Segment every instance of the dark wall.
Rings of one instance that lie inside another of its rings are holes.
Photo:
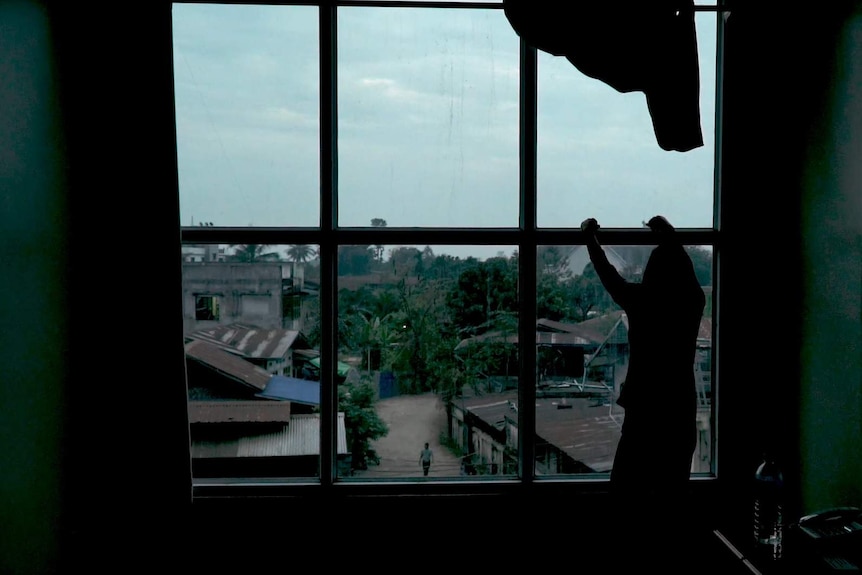
[[[604,516],[599,499],[580,500],[564,490],[530,490],[505,498],[325,500],[190,505],[188,452],[180,438],[187,433],[183,383],[182,312],[179,285],[181,279],[171,83],[170,4],[166,2],[113,3],[110,9],[83,7],[83,3],[22,0],[0,4],[0,188],[4,271],[0,285],[2,416],[0,483],[0,570],[11,573],[156,571],[173,562],[217,568],[216,557],[286,552],[298,560],[329,558],[310,546],[320,538],[338,548],[345,564],[366,564],[377,549],[405,549],[409,561],[423,558],[422,547],[435,541],[440,557],[509,556],[506,542],[525,539],[547,547],[550,535],[544,530],[513,529],[507,518],[520,514],[539,527],[562,520],[581,535]],[[733,491],[744,487],[760,448],[773,444],[786,458],[797,508],[837,502],[860,505],[858,456],[851,449],[860,430],[859,275],[849,262],[836,269],[828,251],[845,244],[859,255],[858,175],[847,161],[838,173],[830,168],[836,158],[859,157],[860,109],[836,104],[835,81],[846,74],[847,54],[861,49],[860,34],[843,28],[860,4],[846,2],[815,10],[769,12],[744,6],[730,16],[724,159],[726,258],[722,260],[721,372],[719,458],[729,518],[748,514]],[[825,199],[846,207],[822,221],[809,207]],[[128,293],[116,285],[151,295],[144,309],[128,310]],[[822,360],[824,349],[832,349],[815,374],[806,360]],[[812,288],[812,267],[829,281]],[[835,352],[835,330],[850,338]],[[516,548],[513,554],[535,559],[531,549]],[[367,530],[357,533],[356,521],[367,521]],[[145,267],[134,254],[147,254]]]
[[[740,2],[728,19],[725,73],[722,222],[726,243],[723,247],[720,337],[719,464],[724,471],[722,481],[730,492],[743,491],[764,449],[775,452],[782,462],[791,496],[789,518],[837,505],[861,505],[862,475],[858,447],[860,440],[860,380],[860,330],[862,198],[862,174],[857,167],[862,153],[862,108],[852,94],[862,82],[858,62],[862,44],[860,2],[837,2],[820,11],[776,11]],[[744,516],[747,498],[730,496],[727,508],[732,516]]]

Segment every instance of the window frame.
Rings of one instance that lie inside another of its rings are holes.
[[[337,473],[337,406],[336,380],[337,334],[333,328],[337,314],[337,258],[339,245],[516,245],[519,256],[519,342],[534,340],[536,320],[536,247],[541,245],[584,244],[580,228],[541,228],[537,226],[537,134],[538,50],[520,39],[519,152],[519,225],[511,228],[447,228],[343,227],[338,225],[337,9],[343,6],[502,10],[503,2],[373,1],[330,0],[290,2],[233,0],[232,4],[317,6],[319,10],[320,220],[318,227],[254,227],[180,226],[181,245],[230,244],[317,244],[320,262],[321,380],[334,384],[321,386],[321,429],[319,477],[282,479],[192,478],[192,498],[318,494],[332,490],[352,495],[502,494],[536,488],[575,487],[580,492],[606,491],[607,479],[587,479],[576,476],[536,476],[534,462],[535,410],[523,409],[518,412],[519,463],[516,476],[470,481],[414,481],[408,478],[398,482],[342,480]],[[685,245],[708,245],[713,247],[713,326],[719,323],[720,206],[721,112],[723,33],[723,18],[716,18],[715,150],[713,228],[678,228]],[[648,244],[647,231],[631,228],[602,228],[604,245]],[[717,453],[718,436],[717,397],[718,330],[713,328],[711,373],[714,412],[713,455]],[[519,347],[519,381],[535,382],[536,346]],[[535,404],[535,385],[518,385],[519,401],[523,406]],[[716,0],[716,4],[693,6],[696,12],[722,12],[725,0]],[[691,485],[714,483],[718,467],[714,460],[712,475],[691,478]],[[187,0],[171,4],[205,3]]]

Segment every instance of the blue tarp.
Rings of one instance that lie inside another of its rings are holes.
[[[274,375],[267,384],[264,390],[256,395],[262,398],[288,401],[312,405],[320,405],[320,382],[278,375]]]

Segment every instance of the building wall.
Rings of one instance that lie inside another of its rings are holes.
[[[454,404],[451,404],[450,435],[455,444],[464,452],[468,452],[469,438],[469,429],[464,420],[464,410]]]
[[[197,246],[182,246],[183,262],[197,262],[201,263],[210,262],[222,262],[226,261],[225,247],[218,245],[205,244]]]
[[[217,263],[183,263],[182,268],[184,333],[218,324],[245,323],[264,328],[282,329],[282,266],[286,264],[266,262],[246,263]],[[212,320],[197,320],[195,313],[195,304],[197,296],[211,296],[217,298],[219,306],[219,318]]]

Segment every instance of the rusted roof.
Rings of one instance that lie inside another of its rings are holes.
[[[537,329],[542,333],[564,333],[575,334],[588,341],[593,344],[600,344],[605,339],[616,324],[622,314],[622,311],[615,311],[606,315],[592,318],[580,323],[567,323],[544,319],[537,320]]]
[[[537,320],[537,329],[541,331],[556,332],[562,332],[576,334],[595,343],[600,343],[604,341],[615,327],[621,318],[626,321],[626,316],[622,310],[616,310],[607,314],[589,319],[580,323],[567,323],[544,319]],[[712,317],[703,316],[701,320],[698,339],[702,341],[710,342],[712,338]]]
[[[623,417],[623,409],[612,403],[603,405],[596,398],[574,398],[539,398],[536,403],[536,433],[538,437],[566,453],[573,459],[582,463],[597,473],[611,470],[614,455],[620,436],[620,428]]]
[[[276,329],[267,329],[240,323],[235,323],[227,325],[220,325],[192,332],[188,337],[209,342],[215,345],[253,359],[280,359],[286,357],[292,347],[300,337],[300,332],[296,330]]]
[[[592,346],[600,344],[607,337],[608,332],[602,333],[596,330],[595,323],[582,322],[581,324],[570,324],[540,318],[537,322],[536,343],[540,345],[579,346]],[[494,331],[462,340],[456,345],[455,350],[460,350],[471,344],[486,341],[503,341],[516,345],[519,339],[517,332],[504,335],[500,332]],[[613,321],[604,320],[601,325],[609,324],[608,330],[612,329],[618,320],[620,312],[616,312]]]
[[[536,344],[541,345],[574,346],[589,346],[594,344],[589,340],[572,333],[544,332],[536,332]],[[517,344],[519,338],[517,334],[510,334],[504,335],[499,332],[489,332],[484,334],[463,340],[454,349],[459,350],[471,344],[489,341]]]
[[[263,391],[273,375],[242,358],[206,341],[193,339],[185,344],[186,359],[190,358],[231,379],[239,382],[259,391]]]
[[[289,424],[274,432],[244,435],[240,437],[223,441],[192,441],[191,449],[193,458],[206,458],[263,457],[320,455],[320,414],[300,414],[291,416]],[[337,455],[348,454],[344,419],[344,413],[339,413],[337,425]]]
[[[627,315],[621,310],[615,310],[603,315],[597,316],[586,320],[578,324],[579,333],[589,334],[585,336],[599,343],[603,342],[613,331],[621,320],[627,323]]]
[[[248,400],[246,401],[188,401],[189,422],[193,424],[198,423],[285,423],[291,421],[291,402],[263,400]]]
[[[537,319],[537,329],[541,330],[545,330],[565,332],[571,332],[575,328],[577,324],[561,322],[543,318]]]
[[[609,471],[612,466],[613,458],[620,435],[623,409],[613,404],[602,404],[595,398],[541,398],[536,400],[536,433],[539,439],[552,445],[596,472]],[[465,398],[456,402],[464,408],[490,425],[500,428],[507,418],[518,424],[518,395],[517,390]],[[561,404],[569,407],[560,408]]]

